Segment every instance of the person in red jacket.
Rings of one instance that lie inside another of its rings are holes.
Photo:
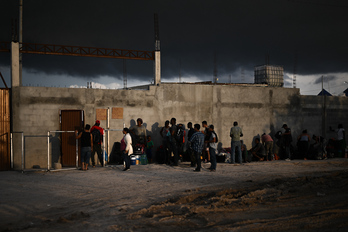
[[[94,126],[92,127],[90,131],[93,136],[93,148],[91,156],[92,164],[93,167],[95,167],[95,152],[97,153],[99,161],[103,167],[103,162],[102,151],[101,147],[103,140],[103,136],[104,132],[103,128],[100,127],[100,121],[98,120],[96,120],[96,122]]]

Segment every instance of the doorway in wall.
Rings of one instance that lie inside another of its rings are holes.
[[[11,166],[10,165],[10,90],[8,89],[0,89],[0,171],[6,170],[10,170]]]
[[[65,133],[61,133],[61,162],[63,167],[72,167],[76,166],[76,142],[75,133],[69,133],[63,132]],[[84,129],[84,110],[61,110],[60,115],[61,131],[73,131],[77,130],[80,132]],[[80,164],[80,146],[79,144],[78,154],[79,166]]]

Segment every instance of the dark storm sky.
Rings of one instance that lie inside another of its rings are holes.
[[[179,64],[181,60],[181,76],[196,76],[212,80],[214,67],[214,55],[216,51],[219,82],[229,82],[229,74],[238,79],[241,68],[252,73],[254,66],[264,64],[266,54],[270,54],[270,64],[283,65],[286,72],[292,74],[294,69],[294,57],[297,52],[297,73],[303,75],[348,72],[348,3],[343,0],[300,0],[296,1],[280,0],[177,0],[173,1],[161,0],[129,0],[125,1],[107,0],[61,0],[57,1],[37,0],[23,0],[23,42],[140,50],[154,51],[154,13],[158,13],[161,45],[162,81],[179,76]],[[31,72],[66,75],[84,78],[106,75],[122,78],[122,60],[98,58],[83,58],[62,56],[30,55],[24,54],[23,67]],[[18,0],[1,0],[1,9],[0,20],[1,26],[0,41],[11,41],[11,19],[18,17]],[[142,79],[148,79],[153,76],[153,66],[151,61],[127,61],[127,76]],[[0,54],[0,65],[10,65],[9,55]]]

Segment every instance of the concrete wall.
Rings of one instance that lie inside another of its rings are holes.
[[[294,138],[304,129],[308,129],[310,134],[321,134],[322,116],[322,97],[300,96],[299,89],[225,85],[169,84],[164,83],[158,86],[151,86],[146,90],[116,90],[94,89],[51,88],[43,87],[13,87],[12,92],[12,131],[23,131],[25,136],[25,168],[30,168],[34,165],[47,166],[47,137],[37,137],[41,136],[47,136],[47,131],[60,130],[60,121],[59,116],[60,110],[83,110],[85,115],[85,123],[93,125],[96,118],[96,110],[116,107],[123,108],[123,119],[110,119],[109,129],[122,129],[124,123],[127,128],[135,124],[135,120],[140,116],[143,120],[148,132],[153,138],[156,148],[161,142],[159,131],[166,121],[173,117],[177,118],[177,123],[200,123],[205,120],[210,124],[214,124],[222,147],[230,147],[229,131],[234,121],[238,121],[244,133],[243,139],[249,149],[252,145],[253,139],[263,133],[268,133],[273,136],[276,131],[281,130],[282,123],[287,123],[292,130]],[[327,97],[327,124],[336,128],[339,122],[347,126],[348,99],[344,97]],[[59,136],[52,134],[50,141],[51,165],[60,159]],[[21,169],[21,141],[18,133],[14,137],[14,159],[15,169]],[[111,145],[122,138],[122,132],[110,132],[109,136]],[[101,120],[101,126],[106,128],[107,120]]]

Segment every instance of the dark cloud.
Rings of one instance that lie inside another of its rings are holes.
[[[214,63],[214,54],[216,53],[219,80],[228,80],[231,74],[235,82],[240,79],[241,68],[250,76],[255,66],[264,64],[266,54],[270,54],[270,63],[284,66],[285,72],[292,73],[296,64],[297,74],[323,74],[331,72],[347,72],[348,34],[345,29],[348,21],[347,3],[341,0],[299,1],[277,0],[214,0],[184,0],[171,1],[151,0],[144,1],[140,0],[116,1],[106,0],[92,1],[80,0],[70,1],[24,0],[23,41],[48,44],[69,45],[153,51],[154,47],[154,28],[153,15],[158,12],[159,18],[163,79],[178,77],[181,69],[181,75],[188,75],[213,77]],[[123,69],[122,60],[98,58],[34,55],[24,55],[23,66],[28,69],[49,74],[64,74],[73,76],[92,77],[106,75],[122,78]],[[2,8],[8,10],[0,16],[2,26],[1,41],[11,41],[11,19],[18,17],[18,0],[3,0]],[[148,61],[129,61],[127,63],[127,73],[131,76],[146,80],[153,78],[153,63]],[[0,65],[9,64],[9,59],[0,55]]]
[[[324,83],[329,83],[331,81],[339,80],[339,77],[338,77],[334,75],[324,75],[326,76],[322,76],[316,79],[313,84],[319,84],[323,82]]]

